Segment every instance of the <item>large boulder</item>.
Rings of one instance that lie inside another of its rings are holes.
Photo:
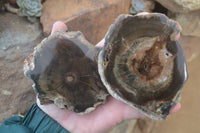
[[[175,13],[184,13],[192,11],[199,10],[200,8],[200,0],[155,0],[158,2],[166,8],[171,11]]]
[[[77,0],[79,1],[73,0],[46,0],[46,1],[43,5],[43,10],[41,18],[41,22],[43,26],[43,31],[47,34],[49,34],[51,30],[53,23],[58,20],[65,22],[70,30],[77,31],[77,30],[82,31],[88,41],[94,44],[95,44],[99,41],[105,36],[106,32],[111,24],[113,23],[116,17],[120,14],[125,13],[129,13],[130,6],[131,4],[131,0],[106,0],[102,1],[96,0]]]

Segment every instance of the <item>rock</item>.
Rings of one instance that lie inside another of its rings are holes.
[[[150,0],[132,0],[131,4],[130,13],[132,14],[136,14],[142,12],[151,12],[154,8],[155,6],[155,2]]]
[[[182,34],[186,36],[195,36],[200,37],[200,10],[196,11],[183,14],[179,13],[181,14],[176,14],[175,20],[178,21],[182,28]]]
[[[48,34],[50,33],[52,26],[55,21],[60,20],[66,23],[69,29],[75,31],[80,30],[85,36],[88,41],[94,44],[95,44],[101,40],[105,35],[108,28],[113,22],[116,17],[120,14],[125,13],[129,13],[130,3],[131,5],[131,0],[106,0],[102,1],[96,0],[82,0],[76,1],[56,0],[58,1],[52,0],[46,0],[43,5],[43,10],[41,18],[41,22],[43,26],[43,31]]]
[[[185,55],[187,63],[188,62],[190,62],[199,55],[200,55],[200,47],[199,43],[200,41],[200,37],[196,37],[188,36],[181,35],[180,39],[179,40],[180,43],[183,48]]]
[[[184,13],[197,10],[200,9],[200,0],[155,0],[158,2],[169,10],[176,13]]]
[[[34,24],[30,24],[26,19],[13,14],[7,13],[2,14],[4,15],[0,15],[0,24],[1,22],[0,29],[0,115],[0,121],[12,116],[22,114],[23,116],[35,101],[35,93],[33,92],[32,83],[29,79],[24,76],[23,69],[24,60],[32,52],[34,47],[42,40],[41,35],[42,31],[40,26],[39,21]]]

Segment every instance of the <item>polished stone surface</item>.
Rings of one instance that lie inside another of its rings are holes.
[[[33,54],[26,60],[24,68],[26,76],[33,80],[34,84],[34,89],[38,96],[40,100],[41,104],[45,104],[54,103],[59,107],[68,109],[78,113],[83,112],[87,112],[87,108],[95,108],[99,104],[104,102],[108,94],[106,89],[103,85],[98,74],[96,61],[95,60],[95,56],[98,50],[85,39],[81,32],[57,32],[41,42],[35,49]]]
[[[169,114],[169,110],[179,101],[180,91],[187,78],[186,62],[183,51],[179,43],[175,38],[180,31],[180,27],[175,21],[168,19],[165,15],[159,14],[146,14],[142,15],[133,16],[129,15],[121,15],[117,20],[110,28],[105,39],[105,46],[99,55],[99,71],[102,81],[112,96],[138,109],[148,116],[155,119],[164,119]]]

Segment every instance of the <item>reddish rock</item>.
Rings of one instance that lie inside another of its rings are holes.
[[[53,23],[58,20],[65,22],[68,26],[69,30],[78,31],[76,30],[82,31],[88,41],[94,44],[95,44],[101,40],[105,35],[109,27],[114,21],[117,16],[123,13],[129,13],[130,6],[131,4],[131,0],[106,0],[102,1],[96,0],[82,0],[76,1],[56,0],[58,1],[52,0],[46,0],[46,1],[43,5],[43,10],[41,18],[41,22],[43,26],[43,29],[44,33],[49,34],[51,30]]]

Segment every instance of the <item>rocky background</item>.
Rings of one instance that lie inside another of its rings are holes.
[[[182,28],[180,42],[184,50],[188,64],[189,76],[190,76],[188,81],[183,89],[182,102],[181,100],[182,107],[181,111],[174,115],[169,117],[166,121],[162,122],[155,121],[147,118],[143,119],[126,121],[122,123],[110,130],[110,133],[170,133],[177,133],[200,132],[200,128],[198,124],[200,121],[200,107],[198,107],[198,98],[200,94],[199,88],[200,84],[199,70],[200,66],[200,0],[119,0],[42,0],[41,5],[36,3],[34,8],[37,8],[26,13],[28,6],[24,9],[24,7],[21,14],[19,11],[19,2],[17,5],[16,0],[1,0],[0,3],[0,122],[13,115],[24,115],[26,112],[35,101],[35,95],[32,88],[32,82],[23,75],[23,64],[24,60],[33,50],[33,49],[44,37],[49,35],[54,22],[58,20],[65,22],[68,26],[69,30],[80,30],[91,43],[95,45],[98,42],[104,37],[108,28],[119,14],[125,13],[136,14],[143,11],[150,12],[158,12],[163,13],[169,17],[179,22]],[[17,0],[20,1],[31,1],[29,0]],[[43,6],[41,11],[39,9]],[[35,17],[31,16],[29,15],[35,15]]]

